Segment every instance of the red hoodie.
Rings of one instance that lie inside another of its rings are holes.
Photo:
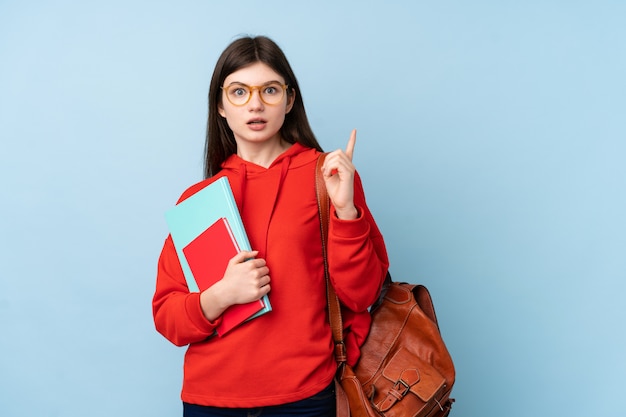
[[[171,237],[166,239],[158,264],[156,289],[153,300],[153,314],[157,330],[177,346],[189,345],[185,356],[182,400],[189,403],[222,407],[256,407],[281,404],[301,400],[319,392],[331,382],[336,371],[331,334],[328,319],[318,209],[315,191],[315,166],[319,152],[295,143],[266,169],[232,155],[224,163],[218,175],[194,185],[184,192],[179,203],[223,175],[229,178],[252,248],[259,251],[258,257],[265,259],[270,270],[271,288],[269,295],[272,311],[244,324],[221,337],[209,338],[219,321],[209,322],[202,313],[198,293],[189,293]],[[371,321],[367,309],[375,300],[389,264],[383,239],[367,207],[360,179],[355,175],[354,201],[360,216],[347,222],[332,215],[329,229],[328,258],[331,280],[344,308],[344,323],[349,363],[354,364],[358,360],[360,347],[366,336]]]

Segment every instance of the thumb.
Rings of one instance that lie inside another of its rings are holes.
[[[258,255],[258,251],[241,251],[235,255],[231,260],[230,262],[234,264],[241,263],[249,259],[253,259],[254,258]]]

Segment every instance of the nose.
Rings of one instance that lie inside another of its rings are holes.
[[[251,90],[248,105],[251,109],[256,109],[263,108],[264,103],[263,102],[261,97],[261,93],[260,89],[256,88]]]

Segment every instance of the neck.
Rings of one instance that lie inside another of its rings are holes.
[[[292,145],[281,139],[274,141],[271,143],[261,143],[257,144],[251,143],[247,143],[242,146],[238,143],[237,155],[241,158],[247,161],[263,167],[268,168],[277,157],[289,148]]]

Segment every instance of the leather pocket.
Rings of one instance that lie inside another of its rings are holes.
[[[398,381],[402,381],[403,374],[414,371],[418,373],[418,379],[416,382],[410,381],[403,381],[408,383],[410,392],[416,395],[424,402],[428,402],[440,392],[445,385],[445,378],[435,369],[429,364],[418,357],[413,355],[406,349],[400,348],[388,363],[383,370],[383,376],[390,382],[395,384]]]
[[[438,402],[446,386],[445,378],[429,364],[405,349],[401,347],[391,358],[373,384],[374,388],[372,402],[378,410],[386,416],[394,417],[399,416],[406,417],[424,415]]]

